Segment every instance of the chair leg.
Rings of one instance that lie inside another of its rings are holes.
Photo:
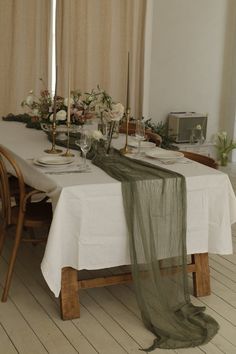
[[[18,250],[21,239],[22,230],[23,226],[23,220],[24,216],[19,214],[18,221],[16,228],[15,239],[13,247],[10,258],[9,263],[8,269],[4,286],[2,298],[2,302],[6,302],[7,300],[8,295],[14,267]]]
[[[2,253],[3,247],[5,242],[6,236],[6,228],[7,227],[3,226],[1,227],[0,228],[0,256]]]

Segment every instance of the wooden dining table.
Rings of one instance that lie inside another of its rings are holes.
[[[93,279],[81,280],[78,276],[78,270],[94,270],[126,265],[130,265],[129,245],[122,198],[121,183],[109,176],[89,161],[89,172],[80,172],[81,157],[78,151],[74,150],[75,157],[71,163],[61,166],[43,166],[37,163],[39,158],[48,155],[43,151],[51,146],[47,136],[43,131],[28,129],[21,123],[0,121],[0,144],[9,149],[14,155],[22,170],[26,183],[46,192],[53,202],[53,218],[41,267],[44,278],[57,298],[60,294],[61,304],[61,316],[64,320],[80,317],[80,311],[78,291],[83,288],[109,285],[131,281],[132,277],[130,273],[121,274]],[[192,161],[181,159],[170,165],[163,165],[160,160],[146,157],[144,153],[140,156],[155,165],[163,167],[179,173],[185,176],[187,193],[187,253],[192,257],[187,271],[193,273],[194,295],[199,296],[205,296],[210,294],[210,278],[208,260],[208,253],[221,254],[232,254],[232,246],[231,224],[236,221],[236,198],[227,174]],[[168,244],[163,244],[157,258],[162,259],[169,255]],[[125,138],[121,136],[113,142],[114,147],[122,147]],[[136,156],[131,153],[130,158]]]

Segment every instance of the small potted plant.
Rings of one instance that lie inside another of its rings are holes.
[[[218,151],[218,157],[220,161],[221,166],[226,166],[228,162],[228,158],[229,154],[232,150],[236,148],[236,141],[235,143],[232,139],[228,139],[227,132],[223,131],[224,132],[220,132],[217,134],[217,138],[216,147]]]

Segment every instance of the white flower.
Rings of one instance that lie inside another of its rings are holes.
[[[59,121],[64,121],[66,118],[67,114],[65,110],[61,110],[57,112],[56,115],[56,120]],[[51,114],[49,120],[50,118],[51,123],[53,120],[53,114]]]
[[[195,129],[198,130],[202,130],[202,126],[199,124],[197,125],[196,125]]]
[[[26,98],[26,100],[25,100],[27,105],[30,106],[33,104],[34,100],[33,96],[32,95],[28,95]]]
[[[111,121],[120,121],[122,118],[124,114],[124,107],[121,103],[117,103],[112,105],[112,110],[108,112],[104,112],[105,118],[108,122]]]
[[[221,132],[220,132],[216,135],[218,135],[218,139],[222,140],[223,141],[227,141],[227,132],[223,131]]]
[[[56,120],[63,121],[66,119],[67,114],[65,110],[61,110],[57,112],[56,115]]]
[[[121,103],[117,103],[112,105],[111,118],[113,121],[117,121],[121,120],[124,114],[124,107]]]
[[[102,132],[98,130],[94,130],[92,133],[92,137],[93,139],[98,141],[99,140],[104,138]]]
[[[69,104],[70,102],[70,106],[74,104],[75,103],[73,98],[70,97]],[[68,104],[68,98],[65,98],[64,100],[64,104],[67,108]]]
[[[33,116],[37,116],[38,118],[39,114],[39,110],[36,108],[32,110],[32,112]]]

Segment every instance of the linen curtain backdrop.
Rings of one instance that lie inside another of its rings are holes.
[[[146,4],[146,0],[57,0],[57,51],[58,73],[58,94],[68,96],[68,72],[70,66],[71,80],[71,89],[80,89],[82,92],[89,91],[99,85],[109,93],[116,102],[121,102],[125,107],[126,101],[127,66],[128,58],[128,50],[130,53],[130,100],[131,116],[140,117],[142,113],[143,77],[144,37]]]
[[[29,91],[32,90],[37,94],[40,90],[45,88],[39,78],[43,78],[46,86],[48,82],[48,58],[50,30],[50,7],[51,5],[49,0],[0,0],[0,46],[1,50],[0,63],[0,112],[1,116],[10,113],[22,113],[21,102],[27,96]]]

